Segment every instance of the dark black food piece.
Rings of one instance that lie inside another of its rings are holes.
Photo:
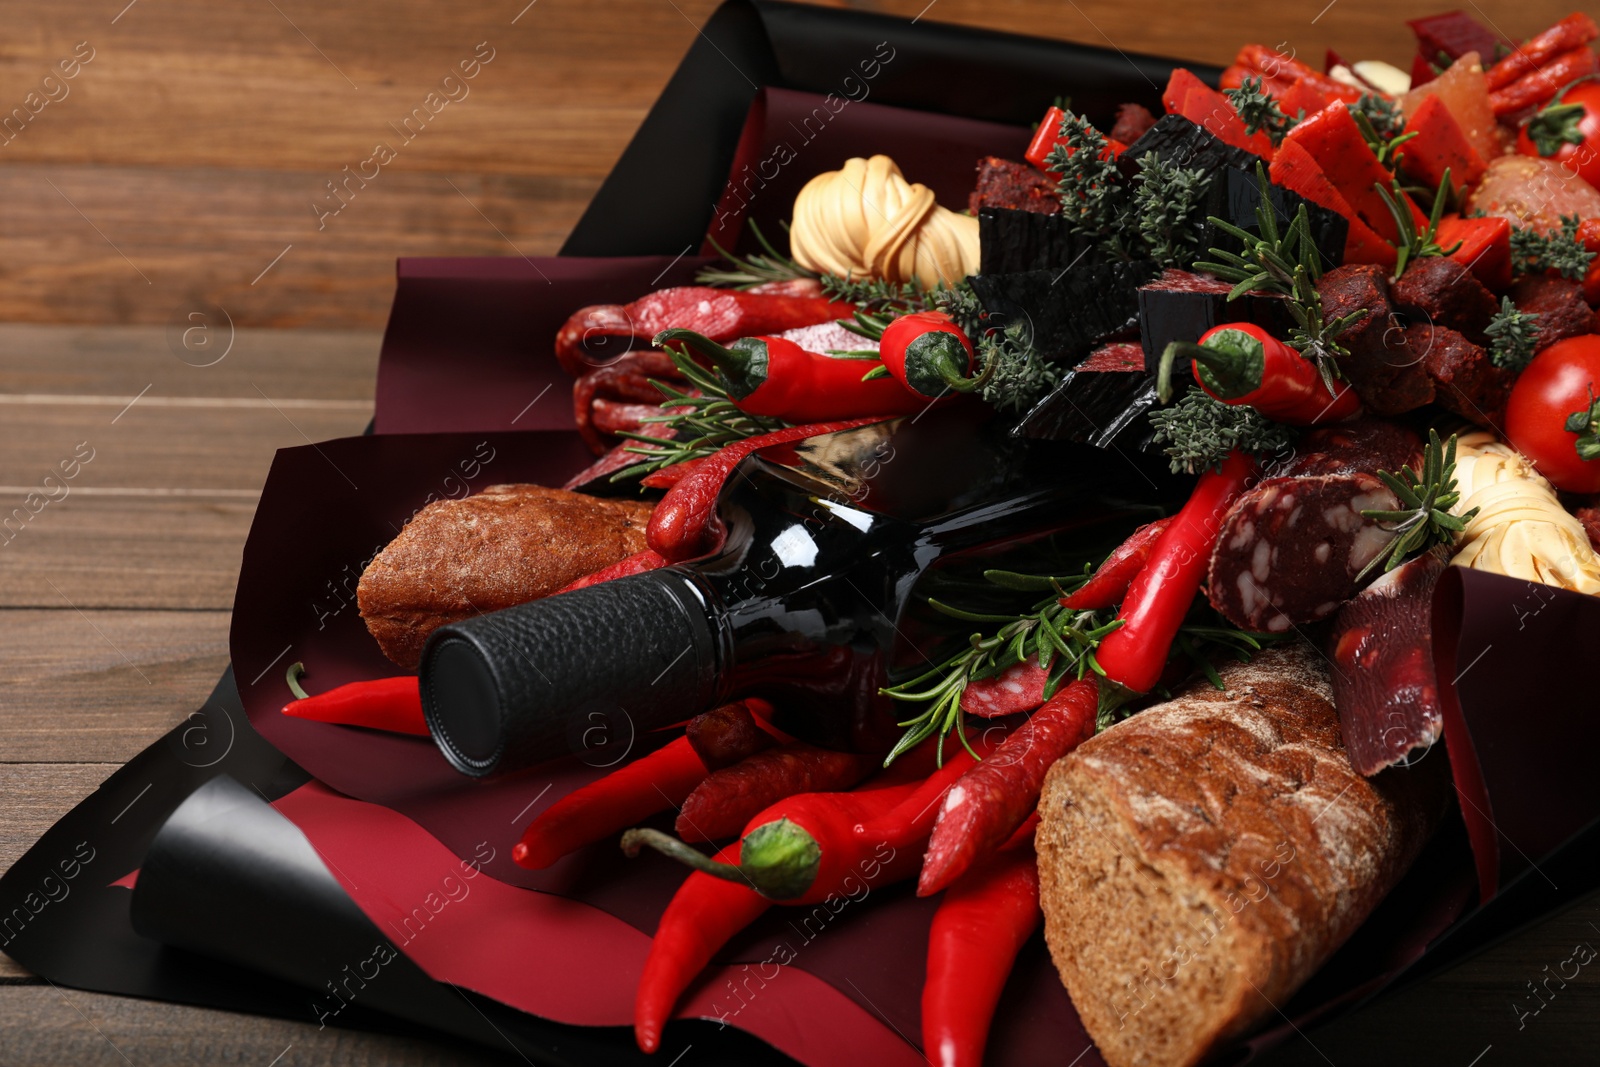
[[[1332,687],[1346,749],[1356,770],[1368,777],[1394,764],[1412,761],[1415,752],[1429,748],[1442,734],[1442,713],[1431,652],[1432,592],[1449,559],[1441,546],[1383,575],[1340,609],[1331,632]]]
[[[1048,360],[1079,362],[1101,342],[1136,327],[1138,311],[1137,287],[1156,274],[1157,267],[1152,261],[1098,261],[1087,256],[1075,266],[1060,270],[1037,270],[998,274],[976,274],[968,280],[987,314],[1005,324],[1022,323],[1027,327],[1031,342],[1040,356]]]
[[[1254,235],[1259,236],[1257,209],[1261,201],[1261,189],[1254,156],[1246,170],[1232,167],[1215,173],[1209,187],[1201,218],[1220,218]],[[1295,192],[1274,184],[1268,184],[1268,198],[1281,231],[1293,221],[1300,207],[1305,206],[1312,236],[1321,258],[1322,269],[1328,269],[1341,262],[1348,233],[1349,221],[1336,212],[1305,199]],[[1207,222],[1202,228],[1199,247],[1204,253],[1213,248],[1235,253],[1242,250],[1243,241]],[[1209,253],[1200,258],[1212,259]]]
[[[980,227],[980,273],[986,275],[1038,270],[1061,271],[1095,255],[1093,238],[1072,231],[1066,218],[1059,213],[1045,214],[1029,210],[1009,210],[997,207],[987,207],[977,213]]]
[[[1162,117],[1118,158],[1118,166],[1125,178],[1131,179],[1139,173],[1138,158],[1152,151],[1163,159],[1188,168],[1198,167],[1209,173],[1231,167],[1253,174],[1258,157],[1247,151],[1228,145],[1197,124],[1179,115],[1169,114]]]

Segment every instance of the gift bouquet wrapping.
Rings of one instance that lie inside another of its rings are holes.
[[[244,551],[226,674],[207,704],[61,821],[6,876],[5,951],[60,984],[355,1025],[436,1029],[548,1063],[726,1062],[1171,1065],[1246,1061],[1595,887],[1583,862],[1600,809],[1585,675],[1600,629],[1599,193],[1592,187],[1594,22],[1578,14],[1519,44],[1459,13],[1418,20],[1415,69],[1330,58],[1326,70],[1254,44],[1222,72],[1084,47],[873,16],[735,0],[718,9],[558,257],[400,261],[371,433],[279,452]]]

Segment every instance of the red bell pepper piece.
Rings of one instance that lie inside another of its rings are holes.
[[[1508,41],[1460,9],[1422,18],[1406,21],[1417,39],[1420,56],[1426,61],[1438,62],[1439,53],[1444,53],[1451,62],[1470,52],[1476,52],[1482,62],[1493,62],[1498,46],[1509,45]]]
[[[1453,214],[1442,217],[1435,240],[1444,248],[1456,247],[1449,257],[1467,268],[1492,292],[1503,292],[1511,286],[1512,270],[1510,247],[1511,223],[1503,217],[1486,217],[1464,218]]]
[[[1331,101],[1330,97],[1316,88],[1307,79],[1298,79],[1292,83],[1288,89],[1276,95],[1281,109],[1287,116],[1293,118],[1302,113],[1306,115],[1314,114],[1326,107]]]
[[[1059,129],[1068,115],[1062,108],[1052,106],[1040,122],[1024,155],[1025,159],[1036,168],[1047,173],[1052,173],[1047,164],[1047,158],[1055,146],[1064,142]],[[1126,150],[1126,145],[1114,139],[1107,137],[1108,145],[1105,155],[1117,156]]]
[[[1235,57],[1235,65],[1268,79],[1286,82],[1305,80],[1314,88],[1328,97],[1350,103],[1356,102],[1362,94],[1361,90],[1338,81],[1291,56],[1283,54],[1259,44],[1246,44]]]
[[[1428,95],[1406,122],[1405,133],[1414,135],[1395,148],[1395,156],[1402,171],[1427,189],[1438,189],[1447,169],[1450,173],[1452,182],[1457,188],[1474,185],[1486,171],[1486,163],[1468,140],[1442,99],[1436,95]]]
[[[1490,102],[1496,117],[1500,118],[1538,107],[1548,102],[1565,86],[1573,81],[1595,73],[1600,66],[1594,51],[1585,44],[1547,60],[1542,66],[1500,89],[1490,91]]]
[[[283,707],[282,713],[294,717],[335,724],[355,726],[417,736],[429,736],[429,731],[424,718],[417,676],[401,676],[353,682],[316,695],[304,695]],[[303,694],[298,685],[302,664],[296,663],[289,668],[289,680],[292,691]]]
[[[1273,183],[1295,192],[1314,203],[1337,212],[1346,218],[1349,224],[1342,262],[1352,263],[1377,264],[1391,269],[1396,263],[1397,255],[1394,246],[1380,236],[1358,216],[1355,210],[1330,181],[1310,153],[1296,141],[1286,139],[1279,147],[1269,168],[1269,177]]]
[[[1245,124],[1225,95],[1207,85],[1185,68],[1175,68],[1163,93],[1163,102],[1171,113],[1179,114],[1202,127],[1226,143],[1268,159],[1272,157],[1273,145],[1265,132],[1259,130],[1253,135],[1247,134]]]
[[[1370,148],[1343,101],[1336,101],[1328,107],[1304,120],[1288,132],[1284,142],[1296,142],[1307,151],[1333,185],[1367,225],[1384,239],[1394,244],[1399,237],[1395,221],[1377,188],[1390,189],[1393,178]],[[1428,220],[1407,197],[1402,197],[1419,232],[1426,227]]]
[[[996,1008],[1019,951],[1040,925],[1039,876],[1032,839],[999,855],[951,887],[939,905],[930,927],[926,972],[921,1008],[924,1053],[932,1067],[981,1067],[989,1029]]]
[[[1206,573],[1224,516],[1237,498],[1259,477],[1259,467],[1253,455],[1235,450],[1218,469],[1204,472],[1187,502],[1157,544],[1149,560],[1132,583],[1118,616],[1124,624],[1106,636],[1094,654],[1107,679],[1138,692],[1147,692],[1159,681],[1171,647]]]
[[[1554,25],[1515,48],[1507,56],[1484,71],[1491,94],[1508,87],[1529,75],[1544,71],[1554,59],[1586,45],[1600,36],[1600,28],[1589,15],[1577,11],[1557,21]],[[1492,50],[1480,53],[1481,58],[1487,60],[1494,56]]]

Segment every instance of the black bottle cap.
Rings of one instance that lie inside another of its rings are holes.
[[[619,579],[440,627],[429,638],[421,662],[421,693],[426,720],[436,744],[457,769],[476,778],[508,773],[575,752],[598,766],[621,760],[639,733],[692,717],[712,705],[718,690],[716,638],[705,598],[693,578],[668,569]]]

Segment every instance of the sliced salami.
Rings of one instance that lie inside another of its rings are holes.
[[[1040,667],[1035,656],[1013,665],[994,677],[969,683],[962,694],[961,707],[964,712],[983,718],[995,718],[1032,710],[1044,704],[1044,688],[1048,679],[1048,672]]]
[[[1240,498],[1226,516],[1210,562],[1207,595],[1214,608],[1232,623],[1248,630],[1277,633],[1331,616],[1360,589],[1361,572],[1390,545],[1394,535],[1363,515],[1364,510],[1395,510],[1400,504],[1391,490],[1372,473],[1356,473],[1268,479]]]
[[[1331,635],[1332,687],[1345,744],[1355,770],[1369,777],[1389,766],[1414,760],[1413,752],[1428,749],[1442,734],[1442,714],[1432,657],[1431,606],[1433,590],[1449,559],[1442,548],[1438,548],[1383,575],[1340,610]]]

